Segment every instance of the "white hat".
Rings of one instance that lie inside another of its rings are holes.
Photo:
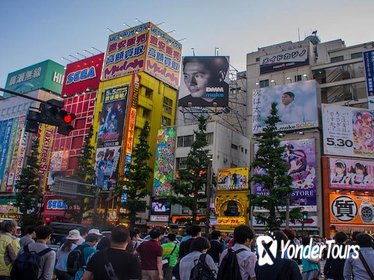
[[[90,229],[88,232],[88,234],[93,234],[98,236],[102,236],[102,235],[98,229]]]
[[[79,240],[81,237],[80,232],[78,230],[74,229],[70,231],[69,232],[69,233],[67,237],[65,238],[68,240]]]

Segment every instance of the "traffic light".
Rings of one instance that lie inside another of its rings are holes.
[[[59,117],[60,117],[62,121],[60,125],[58,127],[58,133],[67,136],[74,128],[71,124],[76,117],[75,114],[62,110],[60,110],[59,113]]]
[[[302,212],[303,218],[303,220],[307,220],[308,218],[308,211],[304,211]]]

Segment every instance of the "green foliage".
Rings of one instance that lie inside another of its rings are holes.
[[[202,200],[206,199],[205,189],[207,182],[207,169],[210,160],[208,154],[210,149],[206,149],[207,145],[206,133],[207,119],[201,116],[198,120],[198,130],[194,132],[195,140],[192,145],[190,151],[184,164],[186,164],[186,169],[178,170],[179,174],[172,184],[174,194],[168,197],[172,204],[178,204],[191,210],[192,214],[192,218],[191,223],[196,223],[197,219],[197,210],[199,209],[206,208],[206,202]]]
[[[132,153],[132,162],[126,167],[124,177],[117,183],[123,188],[118,188],[117,195],[121,196],[127,193],[127,199],[125,202],[121,203],[123,208],[127,210],[125,215],[129,221],[130,227],[134,227],[137,219],[137,213],[145,211],[147,206],[146,201],[142,199],[151,193],[148,188],[148,183],[151,176],[152,169],[148,166],[148,162],[152,155],[149,151],[148,137],[150,130],[149,122],[146,122],[138,137],[139,141],[135,146]]]

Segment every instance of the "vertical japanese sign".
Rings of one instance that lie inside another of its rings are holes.
[[[14,183],[15,185],[20,178],[20,175],[24,164],[26,151],[27,146],[28,134],[25,130],[25,127],[23,127],[21,135],[20,140],[17,157],[16,167],[15,168]]]
[[[42,191],[44,191],[47,185],[49,165],[51,157],[53,142],[53,135],[55,128],[54,126],[48,125],[42,125],[41,128],[39,140],[39,160],[40,164],[39,169],[39,174],[41,186]]]
[[[4,179],[3,175],[6,162],[6,158],[8,151],[9,144],[11,139],[10,138],[14,119],[10,119],[2,122],[5,123],[1,126],[1,130],[0,133],[2,134],[0,138],[1,139],[0,160],[0,184],[2,184]],[[3,129],[4,126],[4,131]]]
[[[154,174],[153,187],[153,197],[165,197],[171,194],[172,185],[171,184],[173,180],[174,170],[175,151],[176,129],[174,128],[163,128],[158,131],[157,140],[157,144],[155,158]]]
[[[368,105],[370,110],[374,110],[374,51],[370,50],[372,51],[367,51],[363,53],[365,72],[366,79],[366,83],[368,98]]]
[[[19,120],[19,118],[14,118],[10,136],[8,151],[7,152],[5,165],[4,170],[3,178],[2,182],[1,189],[7,191],[12,191],[12,188],[8,188],[7,185],[8,179],[10,175],[10,166],[13,159],[13,155],[15,144],[17,144],[16,138],[16,134],[18,130]]]

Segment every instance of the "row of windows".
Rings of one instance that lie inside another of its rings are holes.
[[[245,148],[241,147],[240,148],[236,145],[235,144],[231,144],[231,148],[235,150],[239,150],[243,153],[247,154],[248,152],[249,151]]]
[[[27,112],[30,105],[30,103],[23,103],[25,104],[20,104],[16,106],[6,108],[1,110],[1,116],[5,116],[6,115],[15,113],[20,112],[26,113]]]
[[[194,141],[194,135],[186,135],[184,136],[178,136],[177,139],[177,147],[190,147]],[[213,133],[207,133],[206,136],[207,141],[208,145],[212,145],[213,143]]]
[[[337,62],[344,61],[344,57],[342,54],[341,56],[331,57],[330,62],[331,60],[331,63]],[[351,53],[351,59],[361,58],[363,54],[361,53],[363,52],[357,52],[355,53]]]

